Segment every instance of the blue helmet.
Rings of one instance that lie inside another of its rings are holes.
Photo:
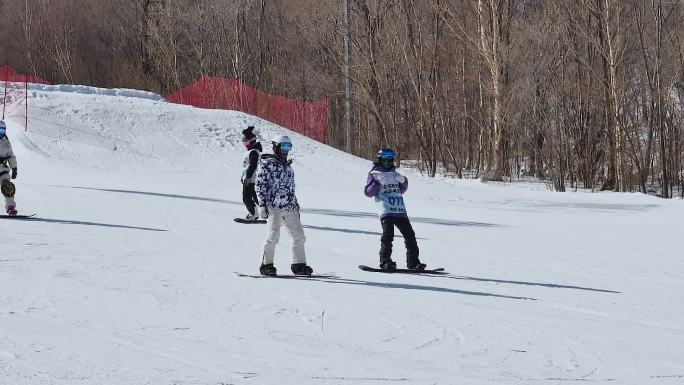
[[[389,148],[381,148],[377,154],[377,164],[381,165],[386,168],[390,168],[394,167],[394,161],[396,157],[395,151]]]
[[[390,159],[394,160],[396,158],[396,154],[395,151],[389,148],[382,148],[378,151],[377,156],[378,154],[378,159]]]

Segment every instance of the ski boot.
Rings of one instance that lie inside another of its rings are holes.
[[[12,216],[16,216],[18,212],[17,211],[15,208],[15,206],[8,206],[6,209],[6,211],[7,215]]]
[[[307,265],[304,263],[297,263],[291,265],[291,269],[294,275],[303,275],[310,276],[313,272],[312,268]]]
[[[381,261],[380,265],[380,269],[385,270],[396,270],[396,262],[395,262],[390,259],[386,259],[386,260]]]
[[[274,265],[272,264],[262,264],[259,270],[261,275],[268,276],[275,276],[277,275],[277,271]]]
[[[418,261],[412,261],[408,263],[407,264],[407,268],[411,270],[425,270],[427,264],[421,263]]]
[[[249,213],[245,216],[244,220],[247,221],[257,221],[259,218],[258,214],[253,214]]]

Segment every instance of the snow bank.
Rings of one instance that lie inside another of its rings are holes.
[[[70,85],[66,84],[58,85],[47,85],[30,83],[27,88],[31,91],[55,92],[74,93],[89,95],[136,98],[159,101],[164,99],[159,95],[151,92],[138,90],[118,88],[111,89],[77,85]]]

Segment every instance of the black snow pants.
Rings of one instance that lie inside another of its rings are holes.
[[[396,226],[399,230],[404,238],[406,249],[407,250],[406,254],[407,266],[413,266],[419,263],[419,250],[414,231],[408,218],[404,217],[393,217],[389,216],[381,219],[383,233],[381,237],[380,260],[381,264],[386,261],[391,260],[392,249],[392,245],[394,237],[394,227]]]
[[[243,189],[242,193],[243,197],[243,202],[250,214],[254,215],[256,206],[258,206],[258,200],[257,195],[255,189],[255,184],[251,183],[243,183]]]

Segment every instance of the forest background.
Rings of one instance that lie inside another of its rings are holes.
[[[547,181],[558,191],[574,188],[643,192],[668,197],[684,194],[682,134],[684,99],[684,0],[164,0],[0,0],[0,65],[9,64],[21,72],[42,77],[51,82],[151,90],[166,96],[206,75],[234,79],[265,92],[304,100],[329,99],[327,144],[370,159],[379,146],[395,147],[403,159],[409,159],[430,176],[440,174],[508,181],[532,176]],[[354,133],[347,144],[345,93],[345,35],[349,30],[353,63],[348,70],[353,86]],[[345,5],[351,10],[351,23],[345,23]]]

